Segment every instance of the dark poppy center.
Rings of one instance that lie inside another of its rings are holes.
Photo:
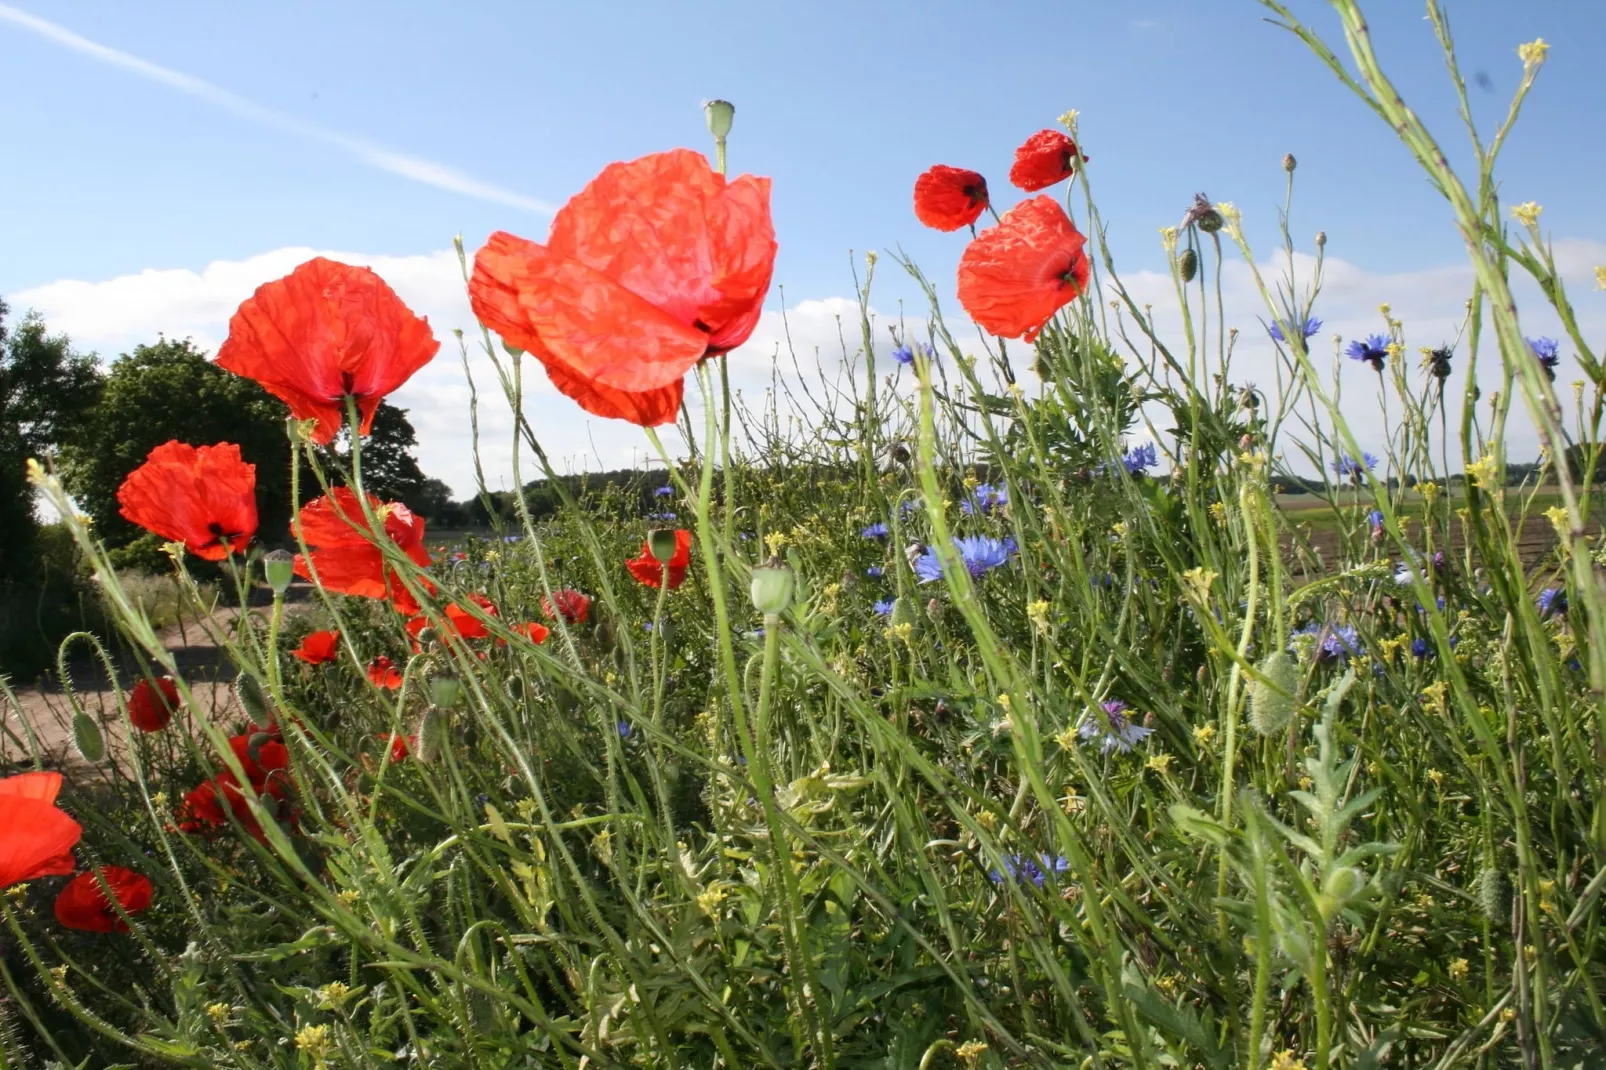
[[[350,396],[354,394],[354,375],[350,372],[341,372],[341,391],[343,395]]]
[[[983,204],[987,203],[987,191],[985,185],[970,184],[963,187],[962,191],[965,196],[968,197],[972,205]]]
[[[706,334],[712,334],[712,329],[710,326],[700,319],[693,322],[693,328],[699,330]]]

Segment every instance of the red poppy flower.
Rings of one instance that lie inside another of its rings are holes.
[[[288,751],[283,742],[267,732],[250,731],[229,738],[228,743],[251,785],[260,791],[270,780],[284,780],[289,764]]]
[[[318,665],[335,661],[339,655],[340,632],[336,630],[325,630],[309,633],[292,653],[297,658],[310,665]]]
[[[543,644],[550,634],[550,630],[544,625],[538,622],[526,622],[513,626],[512,631],[524,636],[536,645]]]
[[[977,172],[939,164],[932,167],[918,177],[914,189],[914,210],[920,222],[939,231],[954,231],[974,223],[990,203],[985,177]]]
[[[650,541],[644,543],[641,555],[626,562],[626,567],[639,582],[651,588],[660,588],[666,566],[651,554]],[[691,534],[688,530],[680,529],[675,531],[675,551],[667,565],[669,590],[675,590],[683,583],[690,565]]]
[[[403,674],[387,656],[380,655],[374,658],[368,665],[367,672],[368,677],[376,686],[390,690],[400,689],[403,681]]]
[[[247,796],[240,788],[238,780],[232,772],[225,771],[213,779],[206,781],[185,795],[177,826],[184,832],[201,832],[214,831],[226,825],[229,812],[241,823],[247,833],[260,841],[266,838],[260,824],[250,809]],[[276,803],[285,800],[288,789],[286,778],[272,775],[261,785],[251,785],[253,797],[269,796]]]
[[[1088,282],[1090,266],[1083,252],[1085,240],[1056,201],[1045,194],[1020,203],[1005,213],[998,224],[984,231],[965,248],[958,270],[958,296],[963,307],[978,324],[993,334],[1032,342],[1045,324],[1062,307],[1083,292]]]
[[[388,761],[392,763],[399,763],[409,757],[416,745],[417,737],[383,733],[376,737],[388,745]]]
[[[574,589],[565,588],[557,591],[549,598],[544,595],[541,604],[543,614],[550,619],[560,615],[569,625],[587,622],[592,599]]]
[[[144,732],[152,732],[160,730],[168,724],[179,703],[179,692],[174,681],[166,676],[156,679],[155,687],[146,678],[136,682],[127,698],[129,718],[134,727]]]
[[[417,650],[417,639],[425,628],[434,627],[437,633],[451,632],[464,639],[475,639],[486,638],[489,634],[488,629],[462,605],[454,602],[446,606],[443,620],[432,621],[424,615],[415,616],[406,622],[405,629],[415,641],[414,645]],[[493,617],[499,616],[497,608],[487,597],[478,593],[470,593],[468,598],[477,605],[487,614]]]
[[[118,866],[101,866],[95,871],[82,873],[66,884],[58,894],[54,903],[54,914],[59,923],[68,928],[99,933],[127,932],[129,927],[106,894],[108,888],[126,915],[137,913],[150,907],[153,895],[152,883],[143,874]]]
[[[312,437],[321,445],[330,442],[346,420],[346,399],[354,397],[361,420],[361,434],[367,434],[379,403],[434,357],[440,347],[426,320],[415,315],[375,272],[319,257],[301,264],[290,275],[262,286],[240,305],[230,322],[229,335],[217,354],[216,365],[254,381],[289,405],[292,417],[318,421]]]
[[[129,474],[116,492],[122,517],[168,540],[181,542],[189,552],[209,561],[244,552],[256,530],[258,521],[255,499],[255,466],[242,461],[239,446],[229,443],[195,447],[171,440],[150,450],[146,462]]]
[[[54,804],[62,782],[61,774],[52,772],[33,772],[0,779],[0,889],[41,877],[70,874],[76,867],[71,851],[82,835],[81,826]]]
[[[1046,129],[1031,136],[1017,149],[1010,173],[1010,181],[1023,190],[1033,193],[1073,176],[1077,162],[1086,162],[1088,158],[1081,155],[1075,142],[1069,137],[1057,131]]]
[[[777,249],[769,207],[769,180],[745,175],[728,182],[698,153],[681,149],[610,165],[557,213],[545,246],[498,231],[476,255],[469,296],[477,318],[509,344],[540,360],[555,387],[593,414],[650,426],[672,423],[680,406],[683,376],[702,358],[722,354],[746,341],[759,320]]]
[[[327,591],[377,599],[390,598],[399,613],[416,613],[419,607],[393,570],[387,569],[380,550],[368,542],[364,533],[369,530],[355,492],[347,488],[336,488],[332,496],[318,497],[301,508],[292,527],[312,549],[309,568],[308,555],[297,554],[294,563],[295,574],[310,579],[315,568],[319,582]],[[425,521],[400,503],[381,503],[377,497],[368,494],[368,502],[383,525],[383,534],[394,542],[412,561],[424,567],[432,563],[423,545]]]

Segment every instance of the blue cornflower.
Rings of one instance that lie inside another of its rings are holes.
[[[872,607],[874,612],[879,616],[890,616],[893,611],[894,605],[894,599],[877,600]]]
[[[878,521],[862,529],[861,534],[863,538],[870,539],[886,538],[891,533],[887,523]]]
[[[522,540],[523,536],[518,534],[508,535],[503,537],[503,543],[515,543]]]
[[[1019,550],[1013,538],[999,539],[982,536],[955,537],[953,541],[968,572],[974,578],[1005,564]],[[941,565],[935,549],[929,549],[912,562],[914,571],[922,583],[935,581],[942,578]]]
[[[912,365],[914,358],[914,353],[911,347],[907,345],[901,345],[893,350],[891,354],[894,360],[903,365]]]
[[[1544,619],[1565,614],[1569,608],[1567,596],[1562,588],[1547,588],[1539,593],[1536,601],[1540,617]]]
[[[1007,487],[996,487],[990,484],[979,484],[974,491],[974,503],[968,499],[961,503],[962,511],[967,515],[971,515],[978,509],[985,515],[1008,504]]]
[[[1367,514],[1367,521],[1374,532],[1382,531],[1384,525],[1384,514],[1379,510],[1374,509]]]
[[[1361,458],[1358,462],[1352,455],[1341,455],[1332,462],[1333,469],[1338,476],[1349,476],[1358,480],[1361,475],[1373,469],[1380,462],[1377,457],[1367,452],[1363,451]]]
[[[1100,752],[1107,755],[1114,749],[1126,754],[1155,730],[1134,723],[1127,714],[1125,702],[1110,701],[1102,704],[1102,716],[1091,716],[1084,720],[1078,730],[1078,736],[1085,741],[1101,739]]]
[[[647,514],[646,519],[659,522],[667,522],[676,520],[677,513],[671,511],[665,511],[663,512]]]
[[[1345,350],[1346,356],[1353,360],[1369,363],[1375,371],[1382,372],[1388,353],[1389,337],[1379,334],[1374,334],[1364,339],[1358,339],[1351,341]]]
[[[1056,855],[1040,854],[1035,857],[1018,854],[1012,854],[1001,859],[1002,871],[995,869],[990,871],[989,876],[996,883],[1001,884],[1007,881],[1028,882],[1039,888],[1044,886],[1050,874],[1065,873],[1069,867],[1068,859]]]
[[[1158,463],[1157,452],[1153,443],[1145,443],[1128,450],[1124,453],[1121,460],[1123,466],[1129,474],[1136,475],[1143,474],[1147,468],[1155,467]]]
[[[617,722],[616,728],[621,739],[628,739],[632,733],[632,726],[626,721],[621,720]]]
[[[1318,635],[1318,644],[1316,653],[1317,661],[1345,661],[1348,657],[1361,652],[1361,644],[1355,627],[1341,624],[1318,625],[1314,621],[1297,631],[1295,635]]]
[[[1307,339],[1316,334],[1323,325],[1323,321],[1315,317],[1308,317],[1303,326],[1303,336]],[[1274,321],[1270,326],[1269,331],[1271,337],[1275,340],[1281,342],[1286,341],[1280,323]]]
[[[1422,659],[1432,654],[1433,649],[1430,643],[1424,638],[1419,637],[1412,640],[1410,647],[1411,653],[1416,659]]]
[[[1527,344],[1538,362],[1553,382],[1555,378],[1555,371],[1560,362],[1559,347],[1557,340],[1547,337],[1525,339]]]
[[[884,568],[881,566],[869,566],[866,570],[866,575],[871,578],[881,578],[884,574]]]
[[[668,497],[674,495],[674,490],[672,486],[668,485],[664,485],[654,489],[653,493],[655,497]]]

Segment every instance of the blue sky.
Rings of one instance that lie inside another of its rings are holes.
[[[1268,249],[1283,191],[1282,154],[1299,158],[1295,234],[1327,230],[1329,253],[1380,277],[1440,269],[1462,258],[1447,210],[1385,127],[1252,0],[1051,3],[565,4],[282,1],[271,5],[43,0],[0,9],[0,112],[9,162],[0,172],[0,295],[48,298],[63,279],[97,283],[153,269],[195,271],[293,246],[400,258],[440,252],[459,231],[471,247],[499,227],[540,239],[549,220],[533,203],[559,204],[608,162],[678,145],[707,147],[699,102],[718,95],[737,103],[731,167],[772,176],[781,252],[776,275],[789,303],[851,294],[848,250],[904,248],[937,279],[950,279],[963,239],[923,230],[909,209],[912,180],[938,161],[985,172],[1001,205],[1016,195],[1005,179],[1013,147],[1068,108],[1078,108],[1090,171],[1121,269],[1162,269],[1155,228],[1177,221],[1195,190],[1240,205],[1253,243]],[[1506,201],[1539,200],[1557,237],[1606,243],[1606,216],[1595,199],[1606,148],[1593,131],[1605,109],[1606,4],[1449,0],[1464,71],[1486,73],[1489,89],[1471,88],[1478,119],[1492,129],[1522,73],[1515,45],[1542,35],[1554,47],[1501,169]],[[1381,60],[1459,164],[1469,155],[1422,5],[1401,0],[1367,3]],[[83,53],[17,22],[17,11],[236,96],[254,115]],[[381,149],[442,166],[509,195],[498,200],[437,187],[374,166]],[[62,311],[67,327],[113,353],[124,335]],[[914,292],[884,265],[876,304],[886,313]],[[1340,44],[1326,3],[1292,5]]]

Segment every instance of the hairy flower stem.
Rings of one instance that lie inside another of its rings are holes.
[[[1240,689],[1243,665],[1253,633],[1258,601],[1259,558],[1257,537],[1258,513],[1254,489],[1246,482],[1239,489],[1239,506],[1243,517],[1248,569],[1246,609],[1235,658],[1230,672],[1225,725],[1225,761],[1220,804],[1220,819],[1223,826],[1231,826],[1237,752],[1236,735],[1241,712]],[[1220,858],[1217,892],[1218,898],[1225,898],[1228,872],[1228,853],[1223,848]],[[1224,942],[1230,941],[1229,922],[1225,911],[1217,909],[1219,932]]]

